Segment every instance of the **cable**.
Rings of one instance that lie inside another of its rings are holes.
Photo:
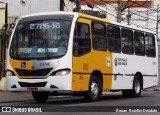
[[[136,13],[132,13],[130,14],[134,14],[141,17],[152,20],[153,21],[157,21],[157,20],[150,18],[146,17]]]
[[[157,20],[143,16],[139,14],[135,13],[134,12],[135,15],[145,18],[152,20],[152,21],[157,21]],[[151,31],[155,32],[155,31],[143,26],[138,25],[134,23],[130,23],[139,27],[141,27],[147,29]],[[117,18],[118,20],[118,17],[106,11],[105,12]],[[117,7],[113,5],[109,4],[110,5],[116,8],[114,9],[117,10]],[[100,8],[96,6],[96,8],[101,9],[99,10],[105,11]],[[85,0],[83,1],[87,2]],[[104,2],[101,0],[100,0],[100,1]],[[147,2],[146,0],[145,4]],[[102,6],[103,8],[104,6],[105,5]],[[128,21],[123,21],[126,22]],[[153,23],[155,22],[151,22]],[[141,3],[141,5],[142,5],[142,4]],[[144,4],[143,3],[143,5],[144,5]],[[106,7],[107,6],[105,6],[105,7]],[[132,12],[132,14],[133,14],[133,13]]]
[[[143,26],[138,25],[134,23],[130,23],[139,27],[141,27],[147,29],[151,31],[155,32],[155,31]],[[117,18],[118,20],[118,17],[108,12],[103,10],[100,8],[96,6],[95,7],[113,16]],[[145,16],[138,15],[139,16],[143,17]],[[84,1],[87,3],[85,0]],[[126,22],[128,21],[123,21]],[[147,17],[145,17],[145,18],[146,18]],[[148,20],[148,17],[147,18]],[[152,18],[152,20],[153,20],[153,19]],[[154,19],[154,21],[155,21],[155,20]],[[157,21],[157,20],[156,19],[156,21]]]
[[[127,6],[127,4],[123,7],[121,11],[123,12],[125,9],[130,7],[136,3],[137,1],[137,0],[133,2],[132,3],[132,4]],[[127,0],[127,3],[129,3],[129,0]],[[131,1],[130,0],[130,2],[131,2]]]
[[[155,32],[157,32],[153,30],[143,26],[135,24],[135,23],[130,22],[130,24],[136,25],[137,27],[141,27],[148,30]],[[123,21],[126,22],[128,21]]]
[[[135,4],[140,5],[136,7],[142,7],[149,1],[147,0],[142,4],[141,5],[135,2]]]
[[[141,15],[136,13],[134,13],[135,15],[145,18],[155,21],[157,21],[157,20],[147,17]],[[148,0],[146,0],[145,3],[142,4],[141,5],[147,4],[146,3]],[[111,6],[114,6],[116,9],[117,11],[117,7],[113,5]],[[99,0],[102,2],[105,2],[101,0]],[[136,11],[138,11],[137,9]],[[138,0],[136,0],[136,1],[137,1]],[[133,4],[132,3],[132,5],[133,5]],[[132,9],[133,9],[133,8],[132,7]],[[132,12],[132,14],[133,14],[133,13]]]
[[[138,0],[132,1],[127,0],[127,1],[126,5],[122,8],[122,11],[129,7],[134,6],[132,5],[136,4],[140,5],[136,7],[139,7],[144,6],[148,1],[149,0],[144,1],[146,2],[142,4],[138,4],[137,1]],[[100,1],[111,5],[109,2],[101,0],[98,1]],[[129,2],[132,2],[132,4],[128,5]]]
[[[157,20],[147,17],[141,15],[136,13],[131,13],[141,17],[152,20],[153,21],[157,21]],[[116,10],[117,10],[117,9],[116,8]],[[136,11],[137,11],[137,10],[136,9]]]
[[[117,7],[113,5],[106,1],[108,5],[115,7],[117,11]],[[147,0],[146,0],[145,3],[141,4],[142,7],[144,5],[149,1]],[[135,4],[136,3],[136,4],[141,5],[139,4],[137,2],[137,0],[133,3]],[[105,1],[101,0],[99,0],[103,2]],[[134,4],[130,5],[129,7],[133,5]],[[135,10],[135,9],[133,10],[137,11],[139,10]],[[138,14],[138,16],[142,16],[140,15]],[[155,21],[154,18],[153,20]],[[141,6],[137,6],[139,7]],[[134,8],[130,8],[132,9]],[[148,9],[147,7],[146,9]],[[153,11],[155,11],[154,9]],[[154,17],[156,17],[155,15]],[[147,16],[146,18],[148,18]],[[150,19],[152,19],[151,17]],[[127,2],[128,2],[128,1],[127,0]],[[156,12],[157,12],[157,11],[156,10]],[[143,17],[144,17],[144,16],[143,15]]]
[[[139,27],[141,27],[145,29],[147,29],[154,32],[157,32],[146,27],[138,25],[134,23],[130,23]],[[107,13],[117,18],[118,18],[118,17],[114,15],[109,13],[106,11]],[[96,7],[99,9],[101,8]],[[123,21],[126,22],[128,21]]]
[[[158,11],[151,8],[146,8],[149,10],[151,10],[156,12]],[[137,2],[136,4],[138,4]],[[160,10],[159,9],[159,11],[160,11]]]
[[[129,8],[132,9],[134,11],[139,12],[141,12],[133,8]],[[154,16],[152,17],[156,17],[158,16]],[[154,13],[158,13],[156,12],[154,12]],[[145,11],[144,10],[144,12],[145,12]],[[152,12],[152,13],[153,13],[153,12]]]

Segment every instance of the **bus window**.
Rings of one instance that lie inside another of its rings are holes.
[[[155,45],[155,39],[153,35],[147,34],[145,36],[146,50],[146,55],[149,57],[155,57],[156,56]]]
[[[108,49],[110,52],[114,52],[119,53],[121,52],[121,41],[120,32],[120,28],[112,25],[110,25],[107,27],[107,31],[108,43]]]
[[[106,32],[106,28],[105,24],[98,23],[96,22],[92,22],[92,37],[93,41],[92,39],[93,49],[95,50],[106,51],[107,49],[107,43]]]
[[[122,45],[121,43],[122,48],[122,52],[125,54],[133,54],[134,53],[133,42],[133,31],[131,30],[127,30],[129,29],[122,28],[121,31],[121,35]]]
[[[88,51],[89,53],[91,49],[90,46],[91,46],[90,43],[91,45],[90,40],[90,34],[89,25],[87,24],[81,23],[77,23],[75,29],[74,35],[73,48],[73,55],[76,56],[80,56],[88,53]]]
[[[134,33],[134,44],[135,50],[135,54],[138,55],[144,56],[145,54],[145,48],[144,37],[144,33],[136,31]]]

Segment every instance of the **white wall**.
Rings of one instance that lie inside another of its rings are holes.
[[[160,0],[152,0],[152,6],[153,8],[157,8],[157,4],[158,5],[160,6]]]
[[[21,2],[22,0],[1,0],[1,2],[5,2],[8,3],[8,12],[9,16],[21,16],[32,13],[35,13],[47,11],[55,11],[60,10],[60,0],[23,0],[25,1],[26,1],[26,5],[22,5]]]

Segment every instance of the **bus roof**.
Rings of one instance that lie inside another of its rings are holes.
[[[148,33],[156,34],[157,33],[148,29],[145,29],[141,27],[139,27],[135,25],[128,25],[124,23],[112,22],[110,23],[112,24],[123,27],[129,28],[140,31]]]
[[[45,15],[51,15],[55,14],[60,15],[78,15],[78,13],[77,12],[73,12],[59,11],[51,11],[47,12],[43,12],[30,14],[20,17],[22,18],[34,16]]]

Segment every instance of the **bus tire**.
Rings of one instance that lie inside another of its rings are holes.
[[[140,97],[141,93],[141,88],[142,90],[141,85],[142,87],[140,76],[136,75],[138,76],[135,76],[133,83],[132,97],[136,98]]]
[[[48,100],[49,96],[49,92],[32,92],[32,95],[35,101],[38,102],[46,102]]]
[[[131,97],[132,93],[131,95],[131,90],[123,90],[122,93],[123,97],[127,98]]]
[[[89,84],[89,90],[88,91],[84,93],[84,97],[85,101],[90,102],[94,102],[99,100],[101,93],[101,86],[100,82],[102,82],[95,76],[91,76],[91,78]]]
[[[133,81],[133,86],[132,90],[126,90],[122,91],[122,95],[125,97],[129,97],[136,98],[140,97],[141,93],[141,88],[142,90],[141,86],[142,86],[141,82],[142,84],[141,80],[138,75],[136,76],[135,77]]]

